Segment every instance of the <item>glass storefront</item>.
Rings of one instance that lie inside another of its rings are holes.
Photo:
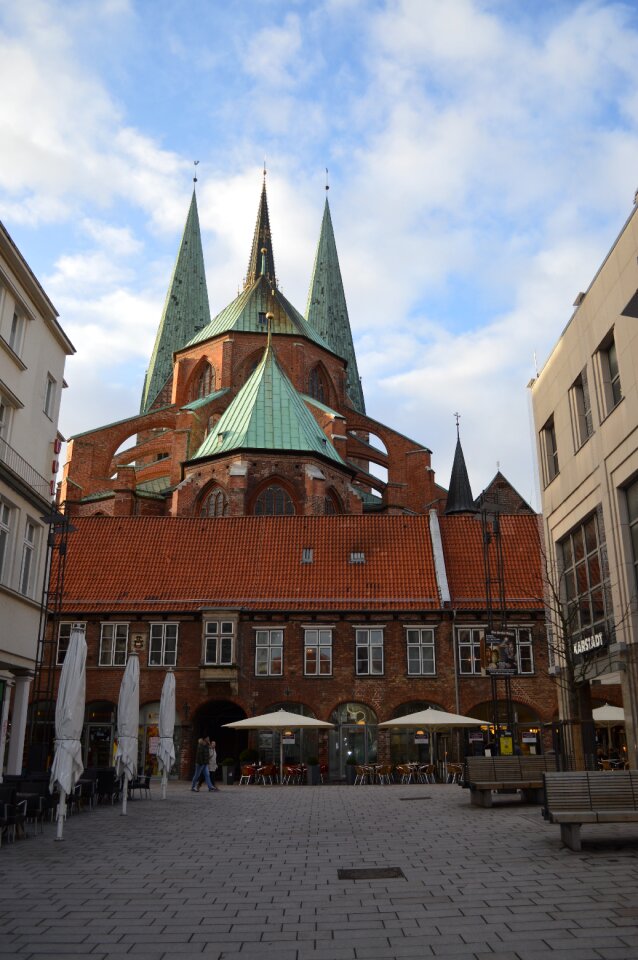
[[[377,761],[377,726],[378,720],[374,711],[365,704],[357,703],[344,703],[334,710],[329,720],[336,725],[336,729],[329,732],[328,738],[329,752],[329,774],[331,779],[343,779],[346,775],[346,764],[349,757],[353,757],[356,763],[373,763]]]

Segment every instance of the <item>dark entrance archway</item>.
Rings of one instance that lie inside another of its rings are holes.
[[[224,728],[225,724],[246,718],[246,712],[236,704],[230,701],[218,700],[212,700],[200,705],[196,710],[193,717],[193,734],[196,742],[197,738],[204,736],[210,736],[216,743],[218,766],[225,759],[231,757],[238,763],[240,752],[247,747],[248,732],[240,731]]]

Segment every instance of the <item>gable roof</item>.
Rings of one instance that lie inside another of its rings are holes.
[[[426,516],[342,516],[315,516],[210,518],[136,517],[74,517],[67,550],[63,609],[70,613],[198,610],[213,607],[292,611],[331,610],[422,610],[440,608],[428,520]],[[352,563],[350,558],[353,550],[364,554],[365,563]],[[302,563],[302,550],[312,548],[312,563]]]
[[[196,332],[210,323],[210,313],[199,222],[195,189],[193,191],[191,202],[182,238],[170,282],[150,362],[145,378],[140,409],[143,414],[148,411],[173,373],[173,354],[193,337]]]
[[[461,514],[439,517],[442,542],[452,606],[461,609],[484,609],[486,605],[486,585],[483,552],[483,528],[480,516]],[[539,532],[539,516],[531,515],[503,515],[499,517],[503,558],[506,603],[509,609],[539,609],[543,607],[543,588]],[[496,550],[493,538],[489,548],[492,572],[496,570]]]
[[[365,414],[365,403],[358,371],[352,335],[329,206],[326,198],[322,223],[313,269],[306,308],[306,314],[309,325],[316,330],[335,353],[347,362],[347,393],[353,408]]]
[[[242,449],[276,451],[310,452],[346,466],[329,439],[324,433],[278,362],[270,342],[261,361],[206,438],[192,459],[198,459],[225,454]]]

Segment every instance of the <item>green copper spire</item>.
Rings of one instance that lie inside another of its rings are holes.
[[[259,364],[193,457],[197,459],[209,457],[245,449],[267,451],[288,451],[313,453],[345,465],[331,442],[325,435],[277,361],[272,345],[269,343]]]
[[[276,281],[274,261],[266,191],[266,173],[264,169],[264,178],[253,241],[244,287],[250,287],[260,275],[264,275],[274,288]]]
[[[143,414],[148,411],[172,376],[174,352],[185,345],[195,334],[210,322],[210,314],[200,230],[195,190],[194,189],[182,239],[169,286],[149,366],[146,374],[140,409]]]
[[[365,413],[365,403],[359,376],[334,235],[327,196],[307,303],[306,314],[309,325],[317,331],[333,352],[347,361],[347,393],[353,408],[361,413]]]

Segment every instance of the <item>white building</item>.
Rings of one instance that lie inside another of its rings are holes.
[[[46,559],[48,529],[41,518],[51,512],[57,455],[61,438],[57,426],[66,357],[76,351],[57,321],[58,314],[1,222],[0,225],[0,780],[6,759],[6,773],[19,773],[22,768],[30,684],[34,676]]]
[[[539,376],[531,385],[540,472],[548,565],[553,595],[562,601],[562,623],[555,623],[555,631],[563,636],[555,670],[559,682],[568,675],[562,687],[561,719],[592,720],[590,709],[621,693],[625,716],[627,753],[631,767],[637,766],[638,694],[638,209],[636,205],[586,292],[577,295],[574,312]],[[584,753],[591,752],[592,738],[584,746]],[[570,684],[573,701],[567,702]]]

